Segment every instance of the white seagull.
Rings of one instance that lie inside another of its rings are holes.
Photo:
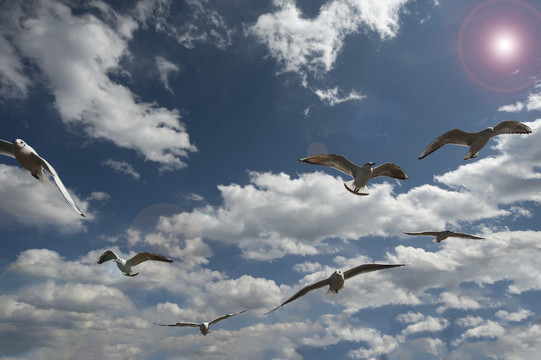
[[[11,143],[0,139],[0,153],[7,156],[14,158],[38,180],[43,183],[49,183],[44,171],[48,172],[53,178],[57,186],[65,199],[74,210],[78,212],[81,216],[85,216],[78,207],[77,205],[68,192],[54,168],[44,159],[38,155],[36,151],[30,146],[20,139],[16,139]]]
[[[123,275],[132,277],[138,275],[138,272],[133,272],[131,268],[145,261],[152,260],[156,261],[169,262],[169,263],[174,261],[161,255],[156,254],[148,252],[139,253],[134,256],[128,260],[125,260],[119,257],[111,250],[106,250],[100,257],[97,263],[100,264],[107,261],[112,260],[116,263],[117,266],[123,274]]]
[[[343,288],[345,280],[362,273],[364,273],[381,270],[389,268],[406,266],[403,264],[364,264],[346,271],[337,270],[328,278],[307,286],[303,288],[280,305],[272,310],[263,315],[266,315],[291,302],[305,295],[311,291],[328,285],[329,287],[327,294],[335,293],[337,294],[339,290]]]
[[[375,163],[373,162],[367,162],[361,167],[353,163],[343,156],[335,154],[322,154],[320,155],[315,155],[303,158],[299,160],[300,162],[331,167],[353,177],[352,189],[344,183],[345,188],[352,193],[358,195],[368,195],[366,184],[372,178],[383,176],[404,180],[408,179],[406,172],[397,165],[393,163],[388,162],[374,168],[372,168]]]
[[[510,121],[503,121],[493,127],[489,127],[477,133],[471,133],[456,129],[451,130],[441,135],[426,148],[418,158],[421,159],[447,144],[454,144],[468,146],[470,147],[469,152],[464,156],[463,160],[473,159],[477,157],[480,151],[492,137],[504,134],[528,134],[533,131],[526,125],[517,121]]]
[[[450,237],[456,237],[470,239],[474,239],[479,240],[485,238],[474,236],[469,234],[463,233],[458,233],[448,230],[443,231],[436,231],[414,232],[403,232],[408,235],[429,236],[435,236],[434,242],[440,242]]]
[[[198,323],[188,322],[181,322],[174,324],[162,324],[155,323],[153,324],[161,326],[180,327],[199,327],[201,333],[206,336],[211,331],[209,327],[214,324],[220,321],[228,318],[233,316],[241,314],[249,310],[249,308],[242,311],[235,313],[223,315],[209,322]]]

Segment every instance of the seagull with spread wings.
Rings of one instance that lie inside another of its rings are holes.
[[[127,260],[123,259],[119,257],[111,250],[106,250],[100,257],[97,263],[100,264],[107,261],[112,260],[116,263],[117,266],[123,274],[123,275],[132,277],[138,275],[138,272],[134,272],[131,268],[141,263],[149,260],[167,262],[173,262],[173,260],[167,258],[161,255],[156,254],[148,252],[139,253]]]
[[[210,326],[220,321],[228,318],[234,316],[241,314],[249,310],[249,308],[239,312],[223,315],[209,322],[198,323],[190,322],[181,322],[174,324],[160,324],[155,323],[153,324],[161,326],[180,327],[199,327],[201,333],[206,336],[210,331],[211,333]]]
[[[331,167],[353,177],[352,190],[345,182],[344,185],[347,190],[354,194],[363,196],[368,195],[366,188],[366,183],[373,178],[383,176],[404,180],[408,179],[406,172],[397,165],[393,163],[388,162],[373,168],[375,164],[374,162],[366,162],[363,166],[359,166],[350,161],[342,155],[332,154],[323,154],[319,155],[315,155],[303,158],[299,160],[301,162],[318,165]]]
[[[85,216],[70,195],[54,168],[43,158],[39,156],[33,148],[20,139],[16,139],[11,143],[0,139],[0,154],[2,154],[16,159],[22,167],[30,171],[33,177],[43,183],[49,183],[48,179],[44,172],[49,173],[52,177],[61,193],[65,199],[74,210],[82,216]]]
[[[463,160],[473,159],[477,157],[480,151],[492,137],[504,134],[528,134],[533,131],[526,125],[517,121],[510,121],[503,121],[493,127],[489,127],[479,132],[475,133],[466,132],[459,129],[453,129],[441,135],[426,148],[418,158],[421,159],[447,144],[452,144],[468,146],[470,147],[469,152],[464,156]]]
[[[414,232],[403,232],[408,235],[427,236],[435,236],[434,242],[440,242],[450,237],[457,237],[461,238],[470,239],[480,240],[485,238],[474,236],[469,234],[463,233],[458,233],[448,230],[443,231],[436,231]]]
[[[291,302],[305,295],[311,291],[327,286],[329,287],[327,294],[333,293],[337,294],[339,290],[343,288],[345,280],[360,274],[370,272],[391,268],[406,266],[403,264],[364,264],[346,271],[336,270],[330,277],[307,286],[303,288],[280,305],[272,310],[263,315],[266,315]]]

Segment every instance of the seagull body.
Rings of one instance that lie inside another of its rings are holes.
[[[111,250],[106,250],[100,257],[97,263],[100,264],[107,261],[112,260],[116,263],[117,266],[123,274],[123,275],[132,277],[138,275],[138,272],[134,272],[131,268],[134,266],[146,261],[150,260],[166,262],[173,262],[173,260],[167,258],[161,255],[156,254],[148,252],[144,252],[136,254],[136,255],[128,260],[123,259],[119,257]]]
[[[38,155],[36,151],[30,146],[20,139],[16,139],[11,143],[0,139],[0,152],[1,154],[15,158],[23,168],[27,169],[36,179],[43,183],[49,183],[45,171],[51,175],[57,186],[65,199],[74,210],[84,217],[85,216],[78,207],[63,184],[54,168],[44,159]]]
[[[160,324],[155,323],[153,324],[161,326],[180,327],[198,327],[201,333],[206,336],[210,331],[211,333],[210,326],[220,321],[228,318],[233,316],[241,314],[249,310],[249,308],[242,311],[235,313],[223,315],[209,322],[198,323],[190,322],[181,322],[174,324]]]
[[[263,315],[266,315],[291,302],[305,295],[311,291],[322,287],[329,286],[327,294],[338,293],[344,286],[345,280],[362,273],[364,273],[381,270],[389,268],[400,267],[404,266],[404,264],[364,264],[343,272],[339,270],[337,270],[328,278],[312,284],[305,287],[299,291],[280,305],[272,310]]]
[[[492,137],[504,134],[528,134],[532,132],[528,126],[522,123],[515,121],[503,121],[493,127],[489,127],[477,133],[471,133],[456,129],[451,130],[441,135],[428,146],[418,158],[421,159],[447,144],[452,144],[468,146],[470,147],[469,152],[464,156],[463,160],[473,159],[477,157],[480,151]]]
[[[369,195],[366,189],[366,185],[369,180],[376,177],[385,176],[403,180],[408,179],[408,175],[398,165],[388,162],[374,168],[375,162],[368,162],[361,166],[356,165],[343,156],[334,154],[322,154],[299,159],[300,162],[331,167],[353,177],[352,189],[344,183],[346,189],[356,195]]]
[[[432,242],[438,242],[438,243],[448,238],[449,237],[457,237],[469,239],[474,239],[479,240],[485,238],[474,236],[469,234],[463,233],[458,233],[448,230],[444,230],[446,231],[436,231],[414,232],[403,232],[408,235],[431,236],[435,236],[435,238]]]

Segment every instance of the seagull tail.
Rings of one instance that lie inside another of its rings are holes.
[[[328,296],[333,294],[334,293],[336,292],[332,291],[331,291],[330,287],[326,292],[325,295]]]
[[[366,186],[365,186],[361,188],[356,191],[352,190],[346,183],[344,183],[344,187],[350,192],[356,195],[361,196],[365,196],[369,195],[368,191],[367,190]]]
[[[475,158],[479,155],[479,152],[474,153],[468,152],[462,160],[474,159]]]

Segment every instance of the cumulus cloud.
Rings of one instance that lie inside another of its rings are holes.
[[[507,311],[503,310],[500,310],[494,315],[498,318],[504,321],[508,321],[519,322],[528,318],[534,315],[533,311],[523,309],[519,311],[511,313]]]
[[[378,34],[381,39],[387,39],[395,36],[399,27],[398,17],[403,6],[408,0],[364,1],[352,1],[336,0],[327,2],[321,7],[318,16],[312,19],[306,18],[293,0],[275,0],[273,4],[275,8],[274,12],[261,15],[255,24],[248,28],[247,33],[254,36],[257,40],[267,46],[272,57],[278,61],[285,72],[293,72],[318,74],[327,72],[331,70],[342,47],[346,36],[357,33],[363,29],[368,29]]]
[[[458,344],[462,341],[469,338],[474,338],[487,337],[491,338],[500,337],[505,334],[505,329],[497,322],[492,321],[488,320],[483,324],[467,330],[466,332],[462,334],[460,338],[454,344]]]
[[[440,319],[430,316],[423,317],[422,320],[415,323],[406,327],[402,332],[405,335],[409,335],[414,334],[420,332],[436,332],[441,331],[449,325],[449,321],[445,319]]]
[[[537,111],[541,110],[541,92],[539,92],[541,85],[537,84],[534,91],[529,93],[525,101],[519,101],[513,104],[504,105],[498,108],[498,111],[509,112],[519,112],[523,110],[532,111],[538,110]]]
[[[39,72],[55,97],[55,104],[65,124],[74,130],[80,130],[91,139],[105,139],[120,147],[135,150],[146,159],[158,163],[163,170],[177,169],[186,166],[184,159],[189,153],[198,150],[190,141],[177,109],[169,110],[154,103],[142,102],[125,86],[112,80],[110,74],[121,72],[120,61],[129,53],[128,44],[139,24],[132,18],[115,13],[110,7],[99,1],[88,5],[99,10],[93,14],[85,13],[76,16],[64,2],[48,1],[10,11],[20,31],[4,34],[13,39],[11,44],[21,55],[17,62],[30,59],[35,63]],[[16,70],[16,64],[10,67]],[[15,61],[12,55],[9,60]]]
[[[449,309],[461,309],[466,310],[477,309],[481,308],[481,304],[476,300],[469,296],[465,295],[458,295],[448,292],[444,292],[440,294],[440,299],[443,305],[437,308],[436,311],[438,313],[442,313]]]
[[[518,217],[530,217],[531,213],[515,203],[526,201],[541,202],[541,178],[537,171],[541,164],[541,131],[541,119],[529,124],[534,132],[528,135],[504,135],[495,139],[494,149],[496,154],[460,166],[456,169],[434,177],[437,183],[417,186],[404,193],[395,194],[395,181],[377,180],[369,185],[370,195],[362,199],[352,196],[342,188],[343,179],[324,172],[300,173],[296,179],[285,173],[250,172],[250,183],[246,185],[218,185],[223,201],[221,205],[208,205],[175,215],[162,217],[156,228],[156,233],[163,234],[164,241],[198,237],[234,244],[240,248],[245,258],[261,260],[268,260],[282,257],[287,254],[312,255],[328,250],[323,246],[326,239],[337,238],[345,241],[360,240],[369,236],[403,236],[402,232],[451,227],[456,231],[472,222],[509,216]],[[438,259],[438,252],[425,254],[417,263],[428,262],[440,269],[453,269],[458,263],[448,259]],[[357,216],[359,202],[370,209],[372,217]],[[411,252],[424,250],[411,248]]]

